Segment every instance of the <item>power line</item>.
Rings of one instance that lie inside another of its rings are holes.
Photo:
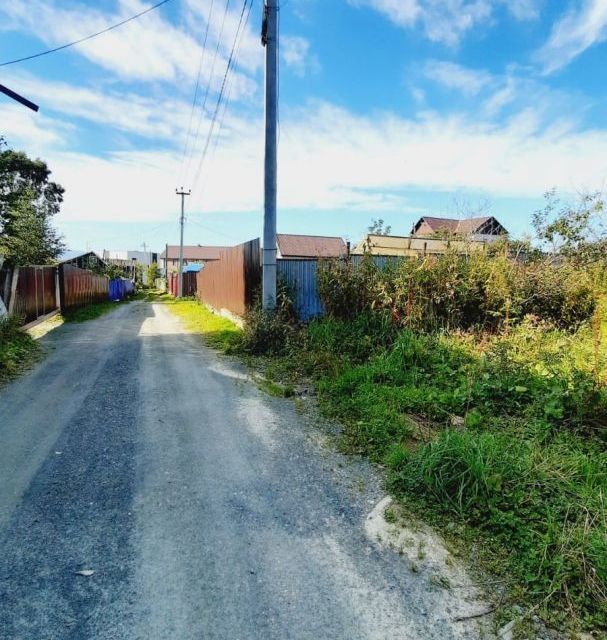
[[[193,118],[197,102],[202,70],[205,57],[207,42],[214,4],[214,0],[211,0],[204,37],[197,75],[194,94],[184,148],[182,158],[180,173],[182,175],[183,170],[185,163],[185,159],[188,151],[190,136],[192,129]]]
[[[215,126],[218,114],[224,94],[228,76],[232,68],[235,56],[234,56],[240,32],[249,0],[244,0],[236,33],[226,68],[221,87],[211,122],[202,156],[199,162],[197,170],[194,179],[194,185],[193,189],[195,190],[208,150]],[[247,21],[250,14],[250,7],[247,16]],[[252,0],[250,0],[250,4],[252,7]]]
[[[211,158],[211,163],[215,157],[220,138],[220,136],[228,109],[234,84],[234,74],[231,74],[228,79],[226,99],[224,100],[223,107],[220,113],[219,123],[215,137],[210,158]],[[236,59],[238,55],[242,41],[242,36],[244,33],[244,28],[241,34],[241,38],[236,49]],[[248,22],[252,7],[252,2],[249,6],[249,11],[245,23],[245,29]]]
[[[209,77],[204,97],[198,118],[194,141],[191,147],[186,170],[186,178],[189,174],[193,155],[195,151],[199,136],[203,117],[205,113],[207,101],[213,79],[216,63],[225,25],[226,18],[229,8],[230,0],[226,0],[221,26],[210,70]]]
[[[162,1],[120,22],[110,26],[100,31],[77,40],[52,49],[47,50],[28,56],[0,63],[0,67],[10,65],[44,56],[73,46],[89,40],[119,27],[144,15],[152,11],[169,2],[171,0],[162,0]]]

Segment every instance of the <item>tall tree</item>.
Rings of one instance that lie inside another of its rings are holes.
[[[369,233],[375,235],[389,235],[391,232],[391,226],[385,225],[384,220],[380,218],[381,219],[372,219],[372,223],[368,228]]]
[[[47,264],[57,257],[64,247],[62,239],[52,225],[52,217],[58,213],[63,199],[64,188],[49,179],[51,172],[44,161],[31,159],[25,153],[1,148],[3,140],[0,140],[0,251],[10,265]]]
[[[585,193],[578,196],[577,201],[570,203],[563,203],[554,189],[545,194],[546,204],[543,209],[535,212],[532,220],[536,235],[541,244],[541,248],[553,256],[565,256],[579,263],[589,263],[607,259],[607,213],[602,193]]]

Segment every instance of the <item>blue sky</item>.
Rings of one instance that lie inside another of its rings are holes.
[[[542,193],[555,186],[572,198],[579,191],[603,189],[607,173],[607,0],[283,0],[281,11],[280,139],[279,162],[279,232],[339,235],[358,241],[372,218],[383,217],[397,234],[407,234],[416,218],[425,214],[458,217],[487,212],[497,216],[516,237],[529,231],[531,213],[542,205]],[[219,113],[221,126],[212,137],[205,163],[199,168],[212,114],[237,28],[243,0],[231,0],[224,20],[225,0],[173,0],[156,11],[87,43],[32,61],[0,68],[0,81],[40,104],[38,115],[0,96],[0,130],[11,146],[47,160],[57,181],[67,189],[64,206],[56,221],[71,248],[137,249],[144,242],[155,249],[178,242],[178,186],[194,188],[188,206],[187,244],[230,244],[261,235],[263,173],[263,50],[259,41],[262,0],[255,0],[249,21],[237,42],[237,62],[228,82],[229,103]],[[0,62],[75,40],[138,12],[152,4],[136,0],[3,0],[0,6]],[[199,66],[201,92],[193,115],[191,107]],[[201,102],[208,85],[209,93],[205,110]],[[207,49],[201,47],[208,23]]]

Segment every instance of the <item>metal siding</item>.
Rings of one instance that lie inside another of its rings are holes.
[[[294,298],[296,312],[301,321],[306,322],[325,315],[325,309],[319,294],[317,283],[318,260],[314,259],[291,260],[281,259],[277,261],[278,273],[289,289]],[[374,264],[381,270],[392,264],[396,263],[403,258],[395,256],[372,256]],[[351,256],[345,259],[351,260],[354,265],[360,265],[365,256]]]
[[[197,290],[196,294],[201,301],[217,309],[225,309],[239,316],[243,316],[252,305],[261,282],[260,243],[259,238],[220,252],[219,260],[206,263],[204,269],[197,274],[193,274],[197,280]]]
[[[318,260],[278,260],[277,264],[279,277],[283,280],[294,297],[296,311],[300,320],[307,322],[316,317],[322,316],[326,313],[318,292],[317,279]]]
[[[17,280],[13,310],[14,315],[24,318],[25,322],[30,322],[58,308],[58,302],[56,298],[56,268],[51,266],[32,266],[28,267],[19,267],[17,274]]]

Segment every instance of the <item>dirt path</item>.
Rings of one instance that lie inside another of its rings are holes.
[[[202,346],[198,337],[184,333],[178,322],[163,305],[132,303],[88,324],[62,326],[42,339],[51,353],[36,369],[0,392],[0,637],[13,639],[93,639],[316,640],[480,638],[476,622],[455,622],[458,615],[483,606],[463,599],[411,569],[408,559],[367,536],[366,518],[383,496],[378,479],[370,465],[342,457],[323,444],[321,433],[296,411],[291,401],[267,397],[248,379],[244,370]]]

